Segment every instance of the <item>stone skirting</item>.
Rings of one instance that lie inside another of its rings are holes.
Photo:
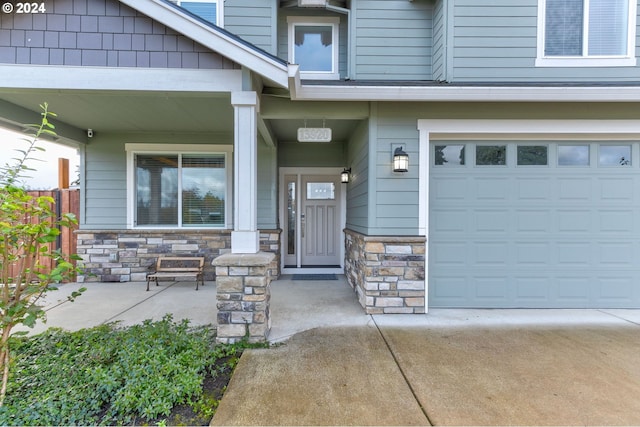
[[[77,230],[77,253],[82,259],[80,264],[88,274],[78,276],[79,282],[116,282],[145,281],[150,268],[154,265],[158,256],[166,255],[179,256],[205,256],[205,271],[204,280],[210,281],[215,280],[215,271],[211,264],[216,257],[230,252],[231,230],[215,230],[207,229],[189,230]],[[261,250],[275,254],[279,267],[280,249],[279,239],[281,230],[260,230]],[[277,278],[280,269],[276,268],[273,272]]]
[[[360,304],[364,307],[367,314],[400,313],[425,313],[425,249],[426,241],[425,237],[381,236],[366,236],[350,230],[345,230],[345,272],[348,282],[357,293]]]
[[[213,262],[217,279],[216,283],[217,289],[217,341],[223,343],[234,343],[246,338],[251,342],[258,342],[267,340],[271,328],[270,309],[270,285],[273,278],[274,265],[277,261],[275,254],[261,252],[256,254],[226,254],[216,258]]]

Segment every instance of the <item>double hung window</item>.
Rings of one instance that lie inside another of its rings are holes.
[[[302,78],[311,79],[339,79],[338,64],[339,18],[335,17],[288,17],[288,35],[289,63],[300,65],[300,73]]]
[[[210,150],[199,152],[194,149],[181,151],[157,150],[159,146],[154,146],[154,151],[146,151],[143,144],[126,144],[129,158],[128,167],[129,208],[130,219],[129,223],[134,227],[157,228],[186,228],[190,227],[225,228],[229,217],[228,190],[230,179],[230,171],[227,165],[228,150],[218,152]]]
[[[538,57],[535,65],[543,66],[635,66],[635,28],[637,4],[635,0],[539,0]]]
[[[220,0],[173,0],[172,2],[207,21],[214,24],[223,27],[223,14],[222,9],[224,1]]]

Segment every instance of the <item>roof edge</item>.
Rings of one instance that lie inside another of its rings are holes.
[[[253,45],[228,31],[206,21],[166,0],[118,0],[118,1],[184,35],[210,49],[255,72],[278,86],[288,88],[288,78],[286,62]]]

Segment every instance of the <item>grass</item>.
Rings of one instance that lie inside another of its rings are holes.
[[[192,327],[188,321],[175,322],[168,314],[163,320],[156,322],[146,321],[142,324],[124,328],[109,324],[73,332],[51,329],[34,337],[16,338],[13,344],[13,358],[7,396],[4,406],[0,408],[0,425],[208,425],[243,350],[248,347],[256,347],[245,342],[231,345],[215,344],[215,332],[209,327]]]

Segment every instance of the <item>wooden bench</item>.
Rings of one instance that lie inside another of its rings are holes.
[[[157,287],[159,278],[169,278],[192,277],[196,280],[196,290],[198,290],[200,282],[204,286],[203,275],[204,257],[158,257],[156,264],[155,271],[151,273],[147,274],[147,291],[149,291],[149,281],[155,281]]]

